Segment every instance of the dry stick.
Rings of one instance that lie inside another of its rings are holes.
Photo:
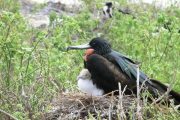
[[[111,120],[111,104],[110,102],[109,111],[108,120]]]
[[[112,95],[112,93],[118,92],[120,90],[115,90],[113,91],[103,95],[103,97],[107,96]]]
[[[3,113],[11,118],[15,120],[19,120],[10,114],[0,109],[0,112]]]
[[[178,105],[173,108],[176,110],[178,110],[179,107],[180,109],[180,105]],[[179,114],[179,111],[178,112]]]
[[[174,73],[173,79],[169,86],[167,87],[167,91],[163,94],[151,104],[153,105],[161,100],[165,97],[168,96],[168,95],[172,89],[173,87],[174,82],[175,84],[176,76],[176,70]]]
[[[122,114],[123,116],[123,109],[122,102],[122,98],[121,85],[122,84],[118,83],[119,89],[119,101],[118,108],[120,111],[120,119],[124,118],[123,117]]]
[[[169,92],[171,91],[171,87],[168,87],[166,92],[153,102],[152,105],[156,104],[158,102],[167,96],[168,96]]]
[[[137,84],[137,118],[138,120],[142,120],[142,116],[140,110],[141,110],[140,103],[140,94],[139,81],[139,65],[136,65],[137,71],[137,82],[136,80]]]
[[[84,107],[82,108],[86,108],[85,105],[80,101],[82,100],[77,99],[77,101]]]
[[[115,93],[111,92],[112,96],[111,94],[110,102],[109,111],[108,120],[112,120],[112,114],[111,116],[112,110],[112,108],[113,104],[112,106],[113,102],[113,98],[114,94]]]
[[[80,101],[82,100],[77,99],[77,101],[83,106],[78,112],[78,116],[77,114],[76,119],[79,115],[80,116],[81,111],[85,109],[87,107]]]
[[[127,86],[124,87],[123,91],[121,91],[121,86],[120,82],[118,83],[119,89],[119,101],[118,108],[120,111],[120,119],[122,120],[126,119],[126,116],[124,112],[122,100],[123,100],[123,95],[125,91]]]

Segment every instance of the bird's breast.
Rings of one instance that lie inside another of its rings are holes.
[[[88,49],[85,51],[85,54],[83,58],[86,62],[88,60],[88,56],[92,55],[94,53],[94,49],[90,49],[92,48]]]

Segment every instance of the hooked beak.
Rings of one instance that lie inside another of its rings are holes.
[[[92,47],[88,44],[85,44],[83,45],[71,46],[67,47],[67,51],[70,50],[77,49],[81,49],[79,50],[83,49],[87,49]]]

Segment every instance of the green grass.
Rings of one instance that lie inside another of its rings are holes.
[[[91,19],[90,11],[92,11],[92,6],[96,3],[86,0],[88,7],[82,12],[73,17],[61,16],[52,15],[51,23],[58,18],[63,19],[63,22],[43,30],[30,28],[19,12],[19,3],[12,0],[8,0],[6,1],[0,1],[0,62],[0,103],[1,109],[9,113],[19,119],[34,119],[49,109],[51,99],[64,89],[72,91],[76,90],[76,77],[81,69],[83,68],[83,59],[82,61],[83,51],[74,51],[66,52],[65,48],[70,45],[75,45],[89,42],[94,37],[100,34],[111,42],[114,49],[127,55],[131,58],[140,62],[141,62],[141,70],[151,77],[159,80],[165,83],[170,83],[175,80],[174,89],[180,93],[180,51],[180,35],[178,32],[180,24],[179,20],[180,8],[171,8],[164,11],[162,10],[157,10],[157,12],[153,13],[156,10],[150,7],[147,11],[143,11],[141,8],[133,7],[137,12],[136,19],[134,19],[130,16],[115,12],[113,18],[107,21],[103,27],[97,32],[93,32],[93,29],[98,26],[100,21],[97,19]],[[152,35],[156,30],[164,25],[168,21],[172,22],[170,23],[171,33],[166,30],[161,30],[158,35]],[[100,4],[102,0],[98,0],[95,7],[100,10],[102,5]],[[78,41],[73,41],[74,37],[78,37]],[[163,118],[166,116],[160,115],[159,119]]]

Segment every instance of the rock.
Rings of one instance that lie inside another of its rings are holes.
[[[73,12],[80,11],[83,7],[83,2],[79,0],[55,0],[57,1],[64,6],[64,10],[68,12]]]
[[[24,16],[27,21],[30,25],[31,26],[35,28],[44,28],[49,26],[50,22],[50,21],[49,17],[52,12],[55,12],[58,16],[63,15],[72,16],[79,12],[83,7],[83,2],[79,0],[20,0],[21,6],[21,12],[22,16]]]
[[[25,2],[32,4],[43,4],[48,2],[52,0],[22,0]]]
[[[128,0],[129,3],[136,3],[137,4],[144,3],[148,4],[153,5],[157,8],[163,9],[173,6],[180,7],[180,1],[178,0]]]
[[[49,16],[45,15],[43,15],[37,14],[38,15],[34,14],[36,15],[32,15],[26,16],[26,18],[31,26],[35,28],[43,28],[47,27],[50,23]]]
[[[30,5],[34,4],[32,5],[41,4],[45,4],[49,5],[49,4],[53,5],[57,7],[57,5],[60,5],[62,9],[63,10],[67,12],[75,12],[81,10],[83,7],[83,2],[79,0],[21,0],[22,3],[25,3]]]

